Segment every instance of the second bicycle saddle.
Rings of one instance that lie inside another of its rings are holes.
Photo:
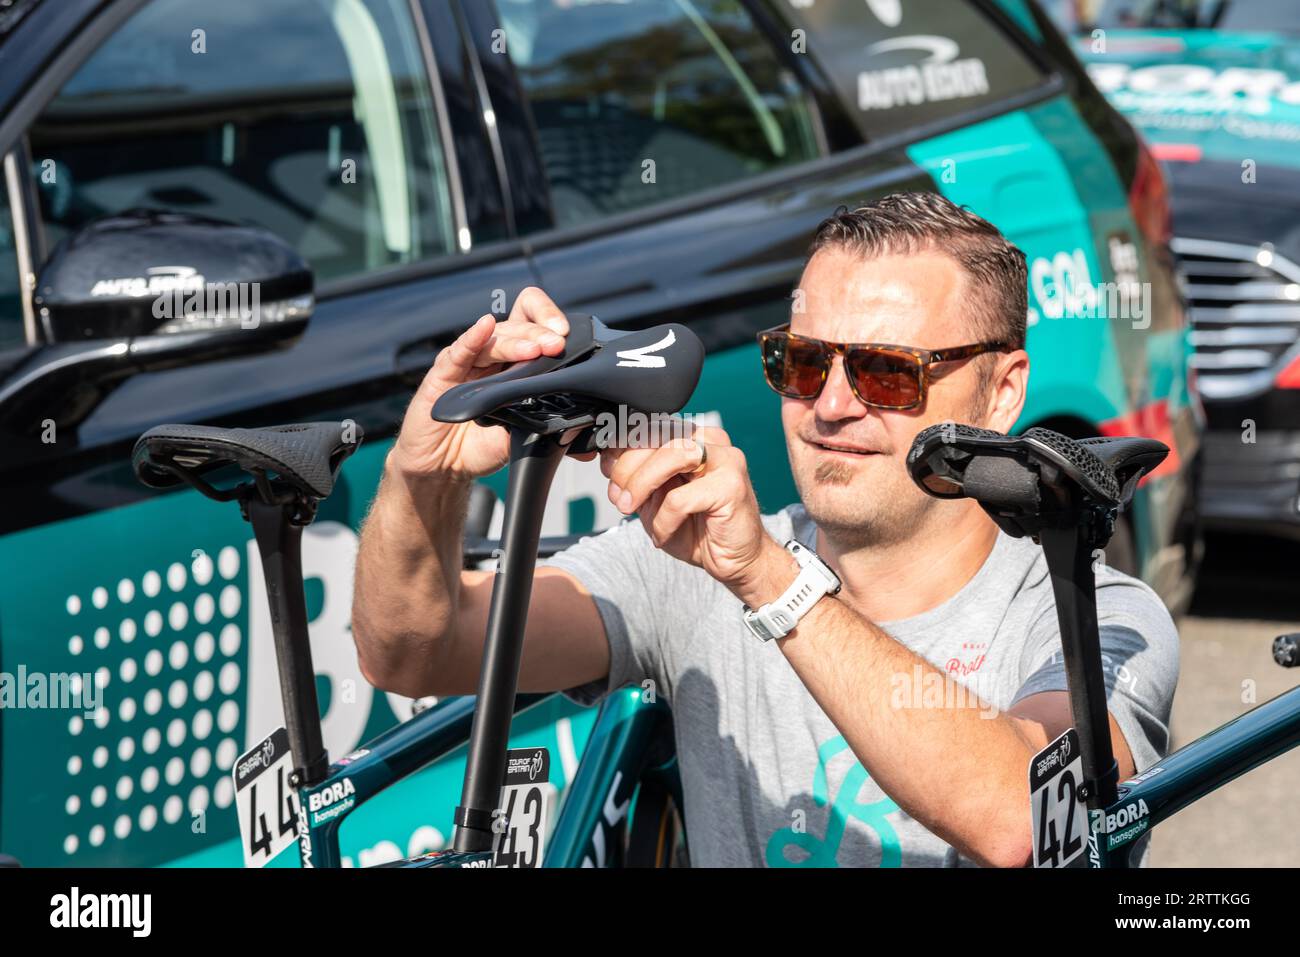
[[[445,422],[479,421],[484,424],[521,426],[544,435],[593,424],[597,413],[621,407],[647,414],[678,412],[687,402],[697,385],[704,358],[704,348],[696,334],[683,324],[671,323],[633,332],[610,329],[593,316],[570,314],[564,352],[558,356],[544,356],[515,364],[503,372],[448,389],[434,404],[432,418]]]
[[[1128,504],[1140,478],[1161,463],[1170,451],[1161,442],[1139,437],[1099,437],[1079,441],[1037,426],[1016,437],[966,425],[941,423],[920,431],[914,440],[906,461],[912,480],[927,493],[938,498],[975,498],[1003,529],[1014,536],[1036,535],[1039,529],[1095,520],[1098,538],[1109,539],[1115,515]]]
[[[201,480],[208,474],[231,464],[253,475],[273,475],[278,483],[289,485],[308,499],[325,499],[332,491],[340,466],[360,445],[363,430],[353,422],[315,422],[246,429],[172,423],[151,428],[138,439],[132,454],[133,467],[139,480],[147,486],[164,489],[187,482],[211,497],[229,498]]]

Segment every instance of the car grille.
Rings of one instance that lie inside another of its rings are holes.
[[[1300,267],[1274,252],[1268,245],[1259,246],[1177,237],[1171,241],[1189,308],[1195,352],[1192,361],[1197,372],[1200,392],[1207,399],[1229,399],[1263,392],[1270,389],[1279,368],[1300,337]]]

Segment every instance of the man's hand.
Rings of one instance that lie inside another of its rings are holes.
[[[509,441],[506,429],[500,426],[484,427],[471,422],[452,424],[432,420],[431,409],[439,397],[454,386],[497,373],[513,363],[534,359],[542,355],[560,355],[569,329],[567,319],[553,301],[541,290],[532,286],[519,293],[507,320],[498,323],[493,315],[485,315],[439,354],[409,405],[389,462],[407,476],[436,476],[448,479],[470,480],[492,474],[508,463]]]
[[[732,445],[726,432],[718,428],[696,427],[690,437],[676,438],[659,447],[604,450],[601,454],[601,471],[610,479],[609,498],[625,515],[636,511],[654,544],[674,557],[703,569],[749,605],[762,604],[778,596],[794,578],[797,563],[765,530],[743,452]]]

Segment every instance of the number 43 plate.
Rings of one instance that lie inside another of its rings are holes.
[[[1035,756],[1029,765],[1029,785],[1033,822],[1033,867],[1047,868],[1086,867],[1083,855],[1087,842],[1087,817],[1086,804],[1079,791],[1083,778],[1081,752],[1076,731],[1071,728]]]
[[[237,760],[232,771],[242,848],[246,867],[262,867],[296,841],[297,795],[288,780],[294,766],[286,730],[281,727]]]
[[[505,784],[501,792],[500,813],[508,824],[497,840],[493,866],[509,868],[535,868],[541,866],[557,790],[549,781],[550,756],[547,748],[524,748],[508,750]]]

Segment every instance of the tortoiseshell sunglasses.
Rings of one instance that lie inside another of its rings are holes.
[[[761,347],[765,377],[770,387],[783,396],[800,399],[815,399],[823,389],[834,356],[841,355],[852,392],[864,405],[891,410],[905,410],[917,408],[924,403],[930,378],[938,378],[930,368],[939,363],[964,360],[986,353],[1009,351],[1010,345],[1003,342],[986,342],[938,350],[925,350],[896,345],[872,343],[834,343],[790,333],[788,323],[759,333],[757,337]]]

